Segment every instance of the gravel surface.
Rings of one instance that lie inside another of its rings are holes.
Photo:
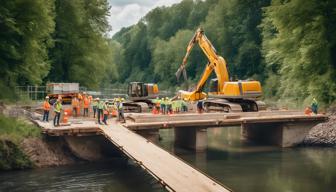
[[[329,114],[329,119],[326,123],[321,123],[312,128],[307,136],[304,141],[303,144],[308,145],[330,146],[336,146],[336,111],[334,111]]]

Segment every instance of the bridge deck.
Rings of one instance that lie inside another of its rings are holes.
[[[128,129],[137,130],[159,128],[167,128],[190,127],[217,127],[235,125],[239,125],[249,123],[276,123],[287,122],[310,121],[322,122],[329,118],[325,115],[311,115],[311,116],[303,114],[303,112],[293,111],[264,111],[262,112],[253,112],[231,113],[205,113],[201,114],[193,113],[180,114],[172,115],[163,115],[141,114],[130,114],[126,117],[130,120],[125,125]]]
[[[195,192],[212,191],[231,191],[230,189],[226,188],[222,185],[201,172],[192,167],[180,159],[147,140],[143,137],[129,130],[120,124],[117,123],[113,120],[109,121],[109,125],[99,125],[92,121],[83,120],[82,123],[73,123],[70,125],[66,125],[58,127],[54,127],[51,122],[47,123],[35,119],[34,123],[41,127],[44,133],[52,136],[69,135],[75,135],[79,136],[84,135],[102,134],[116,146],[125,154],[148,172],[154,177],[167,189],[171,191],[178,191],[187,192],[191,191]]]
[[[176,191],[184,191],[188,192],[191,191],[195,192],[200,191],[231,191],[224,187],[219,183],[210,178],[173,155],[164,150],[142,137],[120,125],[120,124],[113,123],[108,126],[100,126],[102,132],[113,144],[117,146],[128,156],[145,169],[156,178],[169,190]]]

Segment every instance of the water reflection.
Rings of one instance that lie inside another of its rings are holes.
[[[218,180],[237,192],[302,192],[330,192],[336,191],[336,148],[297,148],[283,149],[276,147],[259,145],[245,141],[240,138],[240,127],[230,127],[228,128],[216,128],[208,129],[208,150],[204,153],[195,153],[189,150],[174,147],[174,134],[173,130],[161,130],[160,133],[162,138],[160,145],[166,149],[176,154],[181,158]],[[140,168],[125,160],[120,159],[105,163],[89,164],[30,170],[24,171],[4,172],[0,173],[0,191],[102,191],[113,192],[134,191],[138,192],[165,191],[153,178]]]
[[[230,127],[228,128],[216,128],[208,129],[208,149],[204,154],[195,153],[182,149],[175,148],[175,154],[223,183],[235,191],[242,192],[287,191],[291,192],[302,191],[310,192],[319,191],[336,191],[336,148],[297,148],[283,149],[273,146],[268,146],[260,145],[243,140],[240,136],[240,127]],[[171,149],[172,135],[172,130],[164,130],[160,132],[163,139],[161,143],[164,148]]]

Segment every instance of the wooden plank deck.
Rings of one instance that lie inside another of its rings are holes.
[[[123,152],[151,174],[152,175],[159,180],[159,182],[169,190],[173,191],[190,192],[201,192],[232,191],[194,168],[183,161],[140,136],[119,124],[115,123],[112,120],[108,126],[100,126],[103,134],[115,145],[120,148]]]
[[[43,133],[44,133],[50,136],[74,135],[78,136],[97,135],[101,134],[101,129],[99,129],[98,124],[94,122],[96,121],[90,120],[86,120],[76,121],[72,122],[67,125],[64,125],[60,124],[63,126],[54,127],[51,121],[47,122],[43,122],[39,120],[34,120],[33,122],[41,128]]]
[[[51,136],[74,135],[78,136],[102,134],[116,146],[125,154],[154,177],[169,191],[176,191],[187,192],[191,191],[196,192],[202,192],[207,191],[215,192],[220,191],[222,192],[231,191],[229,188],[225,187],[220,183],[211,178],[205,174],[189,165],[182,160],[147,140],[143,137],[126,128],[122,125],[118,123],[114,119],[109,121],[109,125],[100,125],[91,120],[82,120],[82,123],[72,123],[69,125],[54,127],[51,122],[43,122],[39,120],[35,120],[34,123],[41,127],[44,133]]]
[[[325,115],[304,115],[303,112],[293,111],[266,111],[262,112],[258,112],[228,113],[205,113],[201,114],[193,113],[170,115],[137,114],[130,114],[126,117],[130,120],[126,123],[125,127],[133,130],[137,130],[159,128],[167,128],[190,127],[221,127],[226,126],[239,125],[249,123],[273,123],[290,122],[311,121],[322,122],[327,120],[329,118]]]

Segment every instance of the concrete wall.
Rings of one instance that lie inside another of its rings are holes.
[[[311,128],[315,126],[319,122],[296,122],[294,123],[288,122],[286,123],[265,123],[247,124],[243,124],[241,129],[243,138],[248,139],[254,141],[258,143],[264,143],[276,145],[283,147],[291,147],[301,143]]]
[[[206,150],[207,146],[207,130],[208,129],[204,128],[185,127],[181,128],[176,128],[174,129],[175,139],[175,145],[177,146],[195,150],[197,152],[201,152]]]

